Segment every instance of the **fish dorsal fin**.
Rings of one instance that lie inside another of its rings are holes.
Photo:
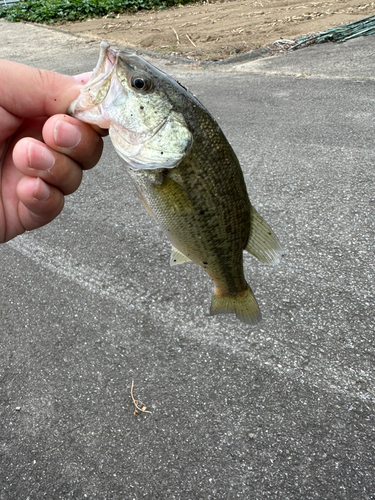
[[[187,257],[181,252],[174,247],[172,245],[172,251],[170,259],[170,265],[172,266],[185,263],[186,262],[190,262],[190,259]]]
[[[251,214],[250,237],[245,249],[247,251],[264,263],[273,264],[279,263],[281,255],[281,248],[277,238],[267,223],[262,218],[252,206],[251,208]]]

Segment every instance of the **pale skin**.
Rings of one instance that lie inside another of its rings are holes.
[[[52,221],[62,210],[65,196],[74,192],[80,185],[82,178],[82,170],[91,169],[98,161],[102,152],[103,144],[101,136],[104,132],[67,115],[66,111],[71,102],[78,96],[80,88],[87,82],[90,74],[85,74],[74,77],[32,68],[24,65],[0,59],[0,243],[5,242],[27,231],[36,229]]]

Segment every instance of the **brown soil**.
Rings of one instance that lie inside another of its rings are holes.
[[[177,55],[200,60],[219,60],[271,45],[276,41],[282,39],[294,39],[301,35],[322,31],[372,15],[375,11],[375,2],[366,3],[359,0],[335,0],[308,2],[301,0],[232,0],[228,1],[208,0],[203,3],[198,3],[157,11],[141,11],[135,14],[118,15],[113,18],[94,19],[64,25],[63,29],[73,33],[87,35],[92,38],[160,53]],[[282,42],[273,46],[281,50]]]

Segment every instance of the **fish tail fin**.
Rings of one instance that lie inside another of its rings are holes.
[[[214,315],[216,314],[235,313],[237,318],[247,324],[256,325],[261,319],[261,315],[260,310],[254,295],[249,286],[244,291],[236,295],[222,296],[215,289],[212,297],[212,301],[210,310],[210,314]]]

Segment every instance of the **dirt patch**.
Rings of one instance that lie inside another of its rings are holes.
[[[362,3],[357,0],[338,0],[318,2],[306,2],[299,0],[266,0],[250,1],[246,0],[210,1],[157,11],[141,11],[135,14],[118,15],[114,18],[104,18],[87,20],[83,22],[65,24],[62,28],[74,34],[83,34],[94,38],[137,48],[145,49],[160,53],[177,55],[193,59],[206,60],[220,60],[271,45],[276,41],[282,39],[293,39],[304,34],[322,31],[372,15],[375,11],[375,3]]]

